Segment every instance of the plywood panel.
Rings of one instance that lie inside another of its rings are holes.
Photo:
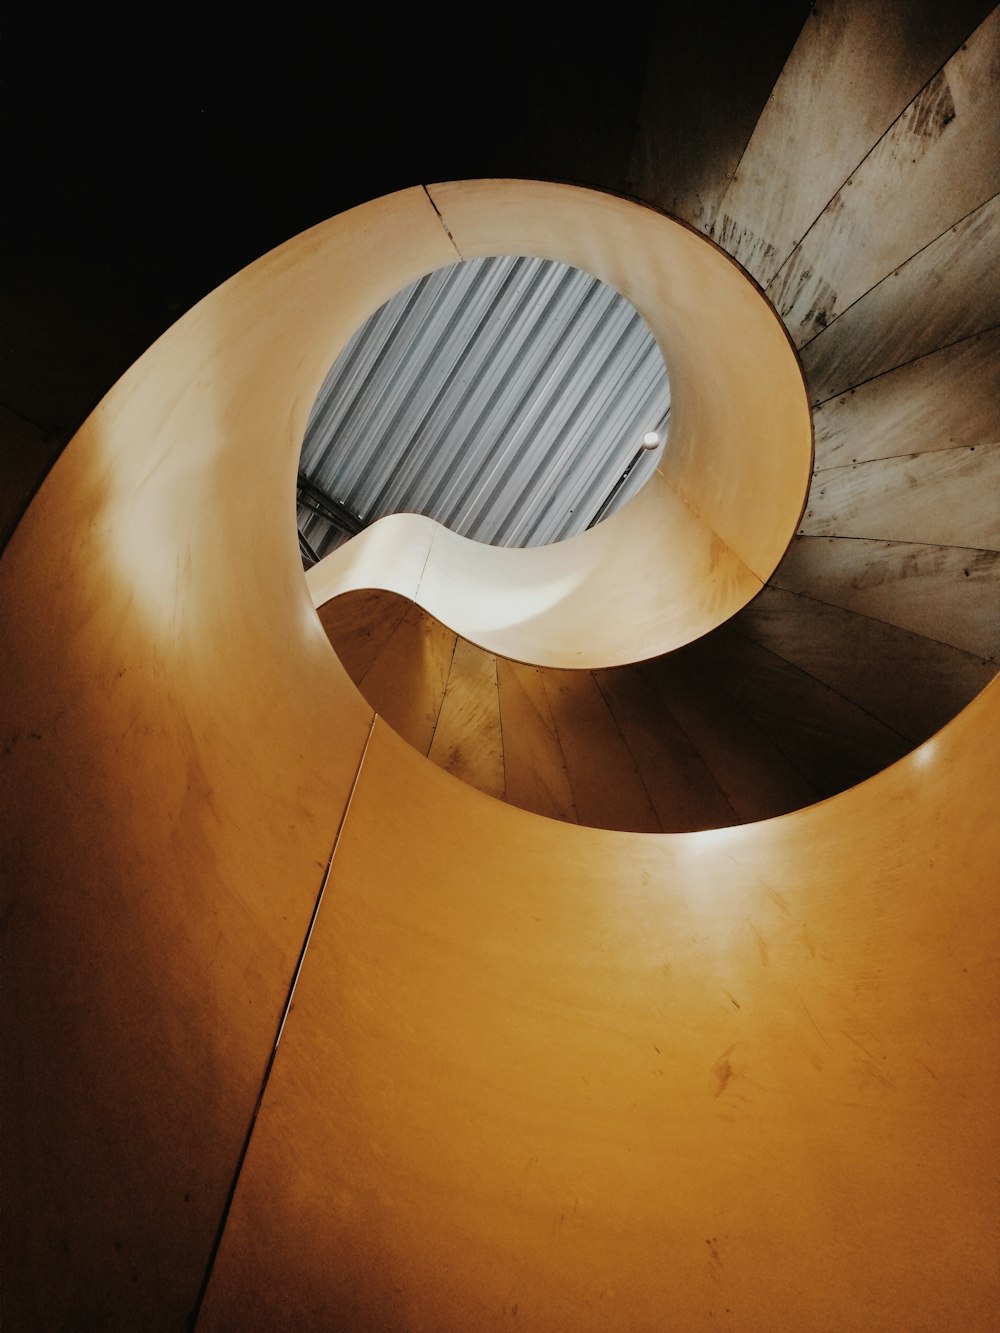
[[[807,536],[796,538],[771,582],[774,586],[813,597],[952,645],[986,660],[1000,661],[1000,554],[991,551],[866,540]]]
[[[808,783],[816,799],[828,797],[858,783],[902,757],[912,747],[906,739],[827,686],[760,645],[724,628],[686,653],[744,711]]]
[[[761,586],[756,575],[701,521],[657,472],[629,504],[593,529],[553,545],[524,549],[485,546],[438,527],[415,597],[430,613],[488,651],[537,665],[565,667],[633,661],[688,641],[696,627],[715,627],[733,606],[741,605]],[[594,631],[592,609],[598,601],[615,609]],[[646,533],[642,556],[630,546],[639,531]],[[338,560],[338,550],[316,567]]]
[[[828,400],[814,413],[816,469],[956,446],[990,443],[1000,439],[1000,327],[963,340],[876,377],[841,396]]]
[[[1000,190],[1000,75],[997,53],[1000,48],[1000,10],[995,10],[923,88],[873,150],[850,175],[766,288],[799,347],[817,334],[886,275]]]
[[[472,258],[501,252],[561,258],[612,284],[633,303],[668,353],[674,398],[669,447],[662,467],[623,510],[595,528],[554,546],[519,550],[482,547],[415,515],[389,516],[322,561],[309,576],[317,603],[349,588],[385,586],[414,599],[458,633],[494,653],[541,665],[572,667],[615,665],[673,649],[715,627],[752,597],[780,559],[800,514],[812,464],[811,417],[799,366],[775,312],[734,264],[690,229],[620,198],[538,181],[463,181],[427,187],[462,255]],[[608,608],[596,628],[590,611],[597,602]]]
[[[443,700],[456,644],[456,635],[416,606],[411,606],[368,671],[358,682],[364,697],[387,723],[423,756],[429,751]]]
[[[437,765],[457,778],[502,801],[505,794],[504,761],[497,679],[497,662],[494,656],[460,639],[456,642],[449,676],[428,756]]]
[[[581,823],[606,829],[659,832],[660,826],[634,760],[592,673],[548,670],[543,675],[544,686],[564,757],[578,817]]]
[[[553,720],[540,670],[498,658],[497,672],[502,728],[507,802],[524,810],[574,823],[579,821],[562,751]]]
[[[867,0],[836,0],[814,7],[761,116],[724,200],[714,230],[715,238],[763,284],[767,284],[799,240],[877,141],[923,86],[992,8],[992,4],[968,2],[946,9],[930,0],[896,0],[873,7]]]
[[[325,603],[317,609],[320,622],[343,665],[356,684],[365,676],[412,604],[394,593],[377,590],[365,590],[345,594]]]
[[[829,1329],[959,1328],[985,1333],[995,1324],[997,1201],[992,1173],[1000,1071],[987,1059],[1000,1034],[995,978],[1000,926],[993,904],[1000,839],[995,813],[997,690],[934,743],[862,788],[777,822],[683,837],[631,837],[536,820],[457,786],[427,765],[428,781],[395,738],[376,731],[236,1197],[202,1320],[203,1329],[284,1327],[577,1330]]]
[[[766,819],[811,803],[816,797],[815,791],[755,722],[685,654],[677,654],[658,662],[655,679],[662,698],[698,751],[738,817],[743,822]]]
[[[830,535],[1000,550],[1000,443],[925,452],[914,457],[896,457],[824,470],[814,481],[800,530],[807,535]]]
[[[373,523],[307,571],[306,579],[314,605],[319,606],[347,592],[384,588],[408,599],[415,597],[437,527],[432,520],[417,514],[396,514]]]
[[[612,284],[634,304],[666,352],[674,405],[662,473],[696,518],[759,578],[765,578],[784,551],[781,535],[787,515],[801,504],[811,462],[811,422],[801,411],[799,367],[785,359],[789,351],[783,327],[738,269],[701,237],[647,209],[630,209],[617,200],[585,198],[579,191],[531,182],[498,183],[479,181],[428,187],[463,254],[472,257],[505,251],[564,258]],[[586,583],[599,568],[604,586],[619,572],[617,591],[606,603],[623,606],[619,622],[608,627],[619,643],[632,640],[637,619],[622,599],[633,600],[631,545],[605,523],[587,534]],[[648,521],[650,486],[631,503],[633,528],[646,534],[647,552],[662,541],[676,522],[690,528],[664,491],[656,521]],[[700,576],[692,586],[700,589],[724,552],[706,549],[699,543]],[[632,661],[676,645],[676,640],[632,655]],[[674,557],[690,563],[679,539],[674,545]],[[765,524],[753,496],[759,496],[772,522]],[[611,665],[627,659],[621,656],[588,665]],[[497,648],[511,656],[522,656],[517,650]]]
[[[734,623],[739,630],[845,696],[915,744],[939,729],[990,681],[996,668],[969,654],[868,617],[770,587]]]
[[[696,747],[670,711],[660,682],[661,663],[657,660],[594,675],[631,752],[664,833],[722,827],[741,821]]]
[[[4,913],[2,1037],[3,1323],[9,1328],[183,1328],[190,1322],[319,887],[365,745],[372,715],[328,645],[304,583],[293,523],[296,464],[305,418],[335,348],[382,293],[410,279],[414,261],[440,245],[441,226],[419,190],[334,221],[263,258],[179,320],[126,374],[63,452],[0,559],[0,677],[3,693],[0,799],[4,811],[0,871]]]
[[[481,1326],[518,1317],[537,1328],[608,1328],[610,1308],[626,1323],[711,1326],[725,1279],[742,1327],[988,1327],[997,1306],[995,1154],[998,1040],[995,780],[999,709],[995,688],[933,744],[864,791],[766,826],[671,838],[577,830],[508,809],[438,772],[380,726],[316,938],[317,989],[302,984],[237,1197],[205,1326]],[[452,250],[422,192],[413,190],[316,229],[251,267],[178,323],[126,377],[63,455],[0,562],[4,917],[4,1319],[11,1327],[182,1327],[190,1322],[311,910],[367,742],[370,714],[332,654],[305,593],[290,520],[300,430],[330,357],[374,304]]]
[[[804,348],[801,356],[813,403],[819,403],[890,369],[1000,323],[1000,197],[993,198],[895,270]]]
[[[635,133],[631,169],[632,193],[705,231],[711,223],[773,85],[809,13],[810,5],[802,0],[786,0],[768,5],[766,23],[752,7],[731,6],[721,23],[717,12],[695,7],[663,11],[646,53],[646,75]]]

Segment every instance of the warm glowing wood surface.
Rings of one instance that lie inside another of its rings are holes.
[[[622,292],[642,314],[662,347],[671,379],[672,411],[669,442],[661,469],[626,509],[596,528],[554,546],[519,551],[473,543],[417,515],[384,518],[310,571],[309,581],[316,606],[343,592],[379,586],[409,597],[469,641],[508,658],[555,667],[610,666],[651,657],[691,641],[721,624],[758,592],[788,545],[802,509],[811,466],[811,425],[799,369],[782,326],[758,293],[725,255],[692,231],[650,210],[617,198],[539,182],[481,181],[434,185],[428,191],[463,258],[514,252],[562,259],[593,273]]]
[[[993,686],[936,740],[860,789],[773,823],[671,838],[582,830],[511,811],[431,770],[390,731],[377,726],[215,1271],[203,1328],[688,1329],[987,1330],[995,1325],[998,1107],[995,885],[1000,833],[994,814],[1000,692]]]
[[[309,406],[330,361],[366,313],[425,267],[456,253],[423,191],[414,189],[333,220],[243,271],[171,329],[119,383],[60,459],[0,563],[4,909],[3,1322],[12,1329],[185,1327],[195,1306],[319,886],[361,764],[328,887],[228,1221],[201,1328],[613,1329],[990,1329],[997,1309],[997,958],[995,778],[1000,696],[994,685],[929,745],[867,785],[801,813],[747,828],[669,837],[580,829],[510,809],[442,774],[381,726],[365,751],[371,715],[328,646],[300,571],[292,523],[296,455]],[[641,516],[657,490],[574,548],[594,555],[593,636],[613,635],[616,583],[596,555],[611,551],[654,609],[667,537]],[[711,383],[696,383],[694,351],[670,357],[678,399],[678,488],[696,486],[695,445],[715,460],[740,405],[724,395],[728,364],[715,347]],[[724,617],[747,590],[732,562],[769,563],[731,507],[727,482],[711,517],[727,582],[696,581],[697,609]],[[603,277],[630,263],[632,233],[615,203],[603,229],[571,218],[570,192],[557,230]],[[436,196],[461,246],[501,195],[451,186]],[[804,480],[773,494],[756,444],[750,451],[747,508],[796,509]],[[694,292],[664,274],[639,308],[674,293],[680,320],[695,319]],[[446,538],[435,578],[456,589],[461,545]],[[765,534],[776,560],[788,534],[769,511]],[[790,370],[790,414],[801,427],[805,402]],[[501,623],[523,622],[523,609],[500,597]]]
[[[845,611],[810,600],[788,607],[789,595],[770,588],[741,617],[741,632],[727,626],[673,654],[631,665],[591,672],[528,667],[488,653],[460,638],[398,594],[364,591],[345,594],[319,608],[327,636],[367,701],[395,731],[444,770],[522,809],[595,827],[640,832],[688,832],[779,816],[851,787],[896,761],[954,715],[991,678],[991,668],[950,647],[919,639],[866,617],[855,624]],[[915,667],[912,679],[897,681],[884,655],[902,651]],[[789,632],[798,621],[809,627],[806,634]]]

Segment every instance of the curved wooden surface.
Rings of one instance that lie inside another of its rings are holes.
[[[989,1329],[995,1321],[997,1192],[993,1171],[997,1131],[996,866],[1000,848],[993,793],[1000,693],[994,685],[937,739],[868,784],[809,810],[764,824],[672,837],[581,830],[510,810],[440,773],[378,725],[243,1175],[208,1296],[203,1327],[399,1329]]]
[[[562,260],[591,272],[623,293],[641,313],[661,346],[670,376],[672,401],[670,436],[659,471],[625,510],[592,530],[552,546],[522,550],[487,547],[458,536],[428,519],[402,514],[383,519],[310,571],[309,581],[316,606],[343,592],[378,586],[410,598],[466,639],[509,658],[554,667],[608,666],[641,660],[688,643],[724,622],[759,591],[787,548],[801,513],[812,463],[811,421],[800,371],[784,329],[754,287],[723,253],[689,229],[649,209],[609,195],[539,182],[477,181],[431,186],[428,192],[461,258],[512,252]]]
[[[636,664],[594,671],[541,668],[514,662],[474,646],[399,595],[371,590],[343,595],[319,607],[320,620],[341,662],[382,721],[439,767],[488,794],[527,811],[594,827],[624,831],[675,833],[722,827],[783,815],[854,786],[908,753],[927,733],[909,738],[813,677],[726,627],[679,651]]]
[[[4,1325],[15,1328],[186,1326],[210,1328],[989,1329],[997,1308],[997,964],[995,758],[1000,735],[1000,689],[994,684],[932,741],[867,784],[805,811],[757,825],[670,837],[580,829],[513,810],[447,777],[377,723],[327,644],[299,568],[292,523],[296,447],[313,394],[349,328],[426,263],[447,263],[455,250],[422,191],[404,192],[316,229],[234,277],[159,340],[96,411],[57,464],[0,562],[0,671],[8,706],[3,760],[4,970]],[[667,347],[678,402],[677,487],[694,508],[694,454],[722,393],[721,422],[736,423],[719,360],[699,397],[690,380],[709,347],[690,360]],[[733,515],[726,484],[702,517],[760,580],[788,532],[757,548]],[[611,280],[631,250],[614,200],[590,269]],[[478,186],[435,194],[461,247],[466,207],[484,215]],[[618,549],[635,507],[587,536]],[[615,610],[593,599],[595,639],[609,633]],[[802,381],[789,369],[790,415],[803,424]],[[698,323],[676,274],[678,319]],[[794,524],[802,486],[781,497]],[[750,474],[764,486],[768,474],[751,448]]]

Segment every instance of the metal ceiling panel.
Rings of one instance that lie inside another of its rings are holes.
[[[669,417],[670,397],[664,360],[648,327],[624,297],[589,274],[554,261],[505,256],[464,262],[429,274],[385,303],[356,333],[328,374],[309,419],[302,452],[299,524],[307,563],[346,540],[345,510],[363,526],[391,512],[417,512],[435,518],[460,534],[497,545],[530,546],[559,541],[609,515],[639,489],[658,463]],[[643,451],[643,435],[657,431],[662,445]],[[328,506],[316,505],[317,492],[328,498]]]

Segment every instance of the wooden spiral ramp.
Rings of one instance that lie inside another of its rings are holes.
[[[501,33],[501,61],[442,62],[401,159],[351,157],[359,198],[342,198],[173,322],[87,416],[14,526],[59,434],[19,410],[4,417],[7,546],[0,561],[3,887],[2,1326],[6,1329],[679,1330],[991,1330],[1000,1304],[998,1261],[998,685],[997,355],[1000,12],[983,5],[833,0],[731,17],[641,20],[634,35],[568,45],[592,74],[552,88],[534,75],[567,58],[566,33],[540,22],[523,79]],[[369,311],[418,272],[503,244],[579,262],[627,291],[666,346],[675,396],[676,462],[615,518],[556,547],[521,553],[478,548],[411,514],[382,520],[303,578],[293,525],[296,461],[308,410],[332,358]],[[499,717],[537,714],[503,754],[504,803],[489,728],[460,695],[491,661]],[[328,56],[344,74],[385,37],[375,19],[348,24]],[[606,810],[625,751],[648,803],[648,822]],[[438,59],[439,34],[407,31],[380,69]],[[251,79],[246,142],[279,175]],[[691,762],[649,737],[650,695]],[[602,753],[592,685],[626,747]],[[390,657],[398,634],[432,647],[433,698],[417,650]],[[564,765],[540,757],[545,700]],[[375,94],[352,121],[381,143]],[[170,130],[197,155],[202,121]],[[474,786],[441,769],[487,768]],[[580,809],[604,778],[604,811]]]

